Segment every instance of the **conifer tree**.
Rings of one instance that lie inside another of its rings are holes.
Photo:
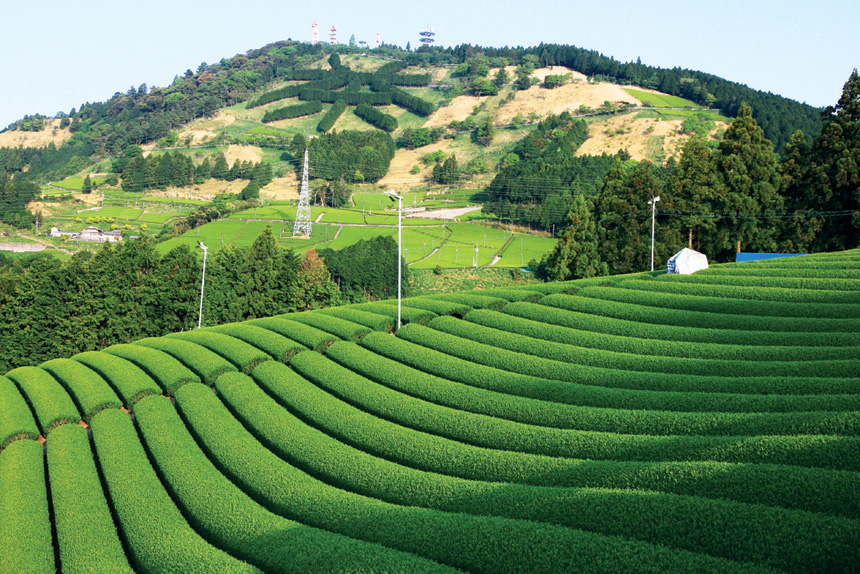
[[[713,216],[713,205],[719,182],[711,151],[701,137],[692,137],[684,144],[680,161],[671,174],[670,184],[675,208],[679,212],[676,226],[687,239],[687,246],[692,249],[710,251],[717,222]]]
[[[723,216],[720,222],[716,239],[716,248],[722,251],[740,251],[745,246],[752,250],[772,251],[776,248],[777,228],[776,219],[771,217],[782,209],[781,189],[783,180],[777,168],[777,159],[771,142],[765,138],[763,130],[756,122],[748,105],[742,103],[737,117],[728,128],[715,156],[715,164],[720,180],[720,186],[715,202],[715,211]]]
[[[566,226],[559,235],[559,240],[551,252],[545,255],[540,267],[548,280],[555,281],[594,277],[601,273],[601,266],[597,240],[597,232],[591,212],[584,198],[580,193],[575,199],[573,205],[567,215]]]
[[[860,75],[855,68],[844,86],[842,94],[835,106],[826,107],[823,114],[825,124],[819,137],[815,142],[812,154],[812,165],[806,191],[809,207],[821,211],[854,211],[852,215],[847,216],[827,217],[816,247],[825,250],[837,250],[860,246],[860,156]]]
[[[87,174],[84,179],[82,186],[82,193],[86,194],[90,194],[93,189],[92,181],[89,174]]]

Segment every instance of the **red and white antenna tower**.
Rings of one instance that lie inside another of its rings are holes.
[[[379,31],[378,33],[377,31],[376,36],[375,47],[378,48],[381,46],[381,39]]]
[[[312,25],[311,36],[311,44],[313,45],[317,45],[319,40],[318,31],[318,22],[314,21]]]
[[[337,29],[335,25],[332,25],[330,32],[330,42],[332,45],[337,44],[337,34],[336,36]]]

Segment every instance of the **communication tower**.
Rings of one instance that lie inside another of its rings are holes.
[[[293,236],[302,235],[310,238],[312,231],[311,216],[309,200],[308,165],[308,151],[306,148],[304,156],[304,164],[298,209],[296,216],[296,220],[293,231]]]
[[[428,24],[427,28],[419,32],[420,38],[420,42],[425,45],[428,46],[432,45],[435,41],[435,33],[433,29]]]
[[[378,48],[381,46],[381,39],[379,31],[378,33],[377,31],[375,43],[375,47]]]
[[[330,32],[330,44],[334,45],[337,44],[337,29],[335,25],[332,25]]]
[[[318,29],[318,22],[314,21],[312,25],[311,36],[311,44],[313,45],[317,45],[319,40]]]

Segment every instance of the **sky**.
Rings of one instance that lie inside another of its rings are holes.
[[[104,101],[134,85],[165,86],[187,69],[195,70],[201,62],[211,63],[284,39],[310,41],[312,21],[319,22],[321,40],[335,24],[339,41],[346,43],[352,35],[373,44],[378,31],[384,43],[418,46],[418,32],[429,25],[436,31],[437,45],[533,46],[542,42],[566,44],[596,50],[623,62],[638,59],[650,66],[692,68],[819,107],[835,104],[853,68],[860,68],[860,35],[855,31],[860,18],[860,0],[726,0],[716,3],[673,0],[653,1],[445,0],[418,3],[399,0],[304,2],[285,0],[258,0],[190,2],[185,0],[116,1],[0,0],[0,129],[28,114],[54,115],[87,102]]]

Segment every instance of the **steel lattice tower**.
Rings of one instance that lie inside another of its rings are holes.
[[[311,214],[309,200],[308,165],[308,151],[306,148],[304,156],[304,164],[301,188],[298,208],[293,232],[293,236],[300,235],[311,236],[312,231]]]

